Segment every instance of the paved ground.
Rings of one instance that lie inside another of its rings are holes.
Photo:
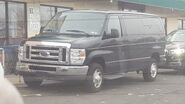
[[[45,82],[44,83],[41,88],[37,89],[33,89],[27,88],[23,81],[19,82],[18,77],[15,78],[11,76],[7,76],[9,80],[13,82],[17,87],[21,93],[25,102],[25,104],[184,104],[185,102],[185,75],[182,75],[172,70],[168,70],[164,69],[166,70],[160,70],[160,74],[155,82],[144,82],[141,74],[137,75],[136,73],[131,73],[126,75],[126,77],[117,80],[107,81],[105,82],[104,87],[101,92],[95,93],[89,93],[85,92],[85,88],[78,83],[65,83],[53,82],[49,81]]]

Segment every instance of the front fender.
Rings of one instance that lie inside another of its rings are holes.
[[[105,55],[106,57],[107,55],[112,53],[112,51],[106,50],[97,50],[89,52],[89,54],[88,54],[84,63],[85,64],[89,64],[94,60],[92,59],[98,58],[105,59]]]

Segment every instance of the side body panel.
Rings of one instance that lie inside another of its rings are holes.
[[[164,47],[161,42],[162,39],[161,34],[164,34],[164,29],[160,26],[162,26],[160,19],[157,17],[148,16],[142,15],[137,15],[131,14],[133,15],[128,14],[130,15],[123,15],[122,24],[124,24],[124,27],[121,28],[125,30],[126,38],[127,42],[125,42],[125,44],[127,47],[128,51],[126,55],[127,56],[125,62],[126,60],[127,66],[127,71],[141,70],[147,64],[154,53],[156,53],[160,55],[162,50]]]
[[[164,50],[164,34],[165,36],[164,28],[161,21],[159,17],[155,16],[142,15],[134,14],[119,14],[120,20],[121,32],[121,36],[118,38],[116,38],[102,39],[98,47],[94,48],[91,48],[88,53],[89,53],[89,57],[88,60],[89,60],[94,57],[100,57],[105,61],[105,65],[106,73],[110,74],[113,73],[118,73],[134,71],[138,70],[142,70],[150,60],[153,54],[164,55],[163,48]],[[105,33],[102,35],[105,35],[107,31],[107,27],[109,19],[108,19],[107,23],[105,26]]]
[[[121,65],[119,60],[121,60],[121,47],[122,43],[121,38],[121,25],[119,19],[119,15],[113,14],[115,15],[109,15],[106,22],[104,31],[102,37],[102,39],[99,46],[95,48],[90,48],[88,54],[88,59],[89,61],[93,59],[91,58],[97,58],[95,57],[102,58],[104,60],[105,64],[105,72],[106,74],[110,74],[119,73],[121,68],[120,69],[120,65]],[[117,29],[119,33],[119,37],[115,38],[104,38],[105,35],[111,35],[111,29]]]

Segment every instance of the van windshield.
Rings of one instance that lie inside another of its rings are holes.
[[[71,12],[68,12],[64,13],[60,13],[55,16],[45,27],[43,30],[43,33],[51,32],[54,33],[63,34],[78,35],[76,34],[85,35],[100,35],[100,33],[103,27],[106,16],[105,14],[97,13],[85,13]]]
[[[180,31],[173,32],[168,35],[166,39],[168,42],[185,42],[185,30],[178,30]]]

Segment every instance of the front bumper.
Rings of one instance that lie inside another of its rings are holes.
[[[184,63],[180,62],[167,62],[166,64],[166,68],[180,69],[181,69],[185,68]]]
[[[174,58],[170,57],[171,58],[168,57],[166,58],[165,59],[165,65],[164,63],[165,67],[165,68],[169,68],[178,69],[184,69],[185,68],[185,64],[184,57],[178,57]]]
[[[18,73],[18,74],[23,75],[23,74],[26,75],[30,75],[40,77],[44,79],[59,80],[63,80],[68,79],[75,80],[79,79],[82,80],[86,78],[88,70],[88,66],[66,66],[50,65],[44,65],[36,64],[24,63],[18,62],[16,68],[16,69]]]

